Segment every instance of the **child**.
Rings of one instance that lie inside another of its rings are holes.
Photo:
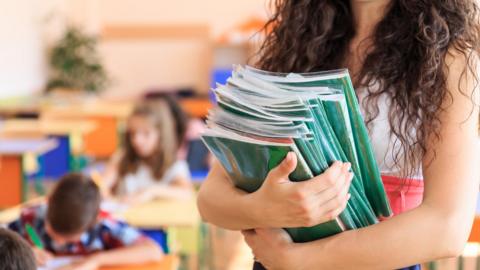
[[[16,234],[6,229],[0,228],[0,270],[35,270],[36,268],[35,258],[27,242],[21,238]]]
[[[164,99],[142,102],[134,109],[127,122],[127,130],[124,142],[125,148],[115,154],[106,170],[104,178],[108,187],[114,195],[130,203],[144,202],[157,198],[190,198],[192,194],[192,186],[190,180],[190,173],[186,161],[178,159],[178,151],[183,142],[184,130],[180,128],[180,121],[175,121],[171,105]]]
[[[98,187],[92,180],[82,174],[68,174],[61,179],[48,199],[48,205],[41,205],[24,209],[19,219],[9,224],[9,228],[17,232],[23,237],[31,241],[25,227],[28,224],[33,227],[44,245],[44,249],[33,248],[38,264],[43,264],[54,255],[80,255],[85,257],[74,265],[72,269],[96,269],[104,265],[118,265],[144,263],[150,261],[160,260],[163,254],[160,248],[151,240],[144,236],[135,229],[111,219],[99,218],[99,212],[101,197]]]

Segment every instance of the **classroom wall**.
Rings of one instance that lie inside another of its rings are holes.
[[[171,23],[187,24],[192,23],[206,23],[211,26],[213,35],[217,35],[230,28],[250,16],[265,16],[265,0],[246,0],[236,1],[214,0],[177,0],[173,1],[145,0],[124,0],[120,1],[116,0],[99,0],[100,18],[101,23],[108,24],[125,24],[123,23],[142,24]]]
[[[152,39],[148,40],[119,40],[103,42],[101,48],[107,66],[114,78],[114,82],[108,94],[118,96],[136,94],[148,88],[162,88],[167,89],[193,86],[197,91],[205,93],[209,88],[210,70],[212,66],[213,44],[205,40],[199,39]],[[213,39],[251,16],[265,16],[265,0],[249,0],[235,1],[213,0],[198,1],[192,0],[161,1],[155,0],[144,0],[140,1],[130,0],[117,1],[113,0],[101,0],[98,6],[98,15],[99,31],[104,26],[121,25],[207,25],[211,30],[210,35]]]
[[[207,25],[211,30],[210,36],[214,38],[251,16],[265,16],[265,0],[226,1],[222,0],[177,0],[173,1],[157,0],[25,0],[0,0],[0,97],[10,96],[14,93],[23,95],[37,91],[42,88],[47,79],[45,48],[59,38],[66,24],[73,23],[82,26],[87,32],[101,35],[105,26],[172,25]],[[204,85],[209,73],[204,70],[211,44],[197,40],[151,40],[110,40],[101,42],[100,51],[108,70],[112,74],[113,83],[104,95],[117,96],[132,96],[138,94],[147,88],[169,88]]]
[[[39,1],[29,0],[18,0],[14,1],[4,0],[0,0],[0,98],[17,96],[31,93],[40,90],[45,80],[45,71],[42,38],[39,25],[40,17],[35,11],[35,6],[39,5]]]

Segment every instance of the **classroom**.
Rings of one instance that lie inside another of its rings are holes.
[[[435,1],[369,0],[240,0],[169,1],[147,0],[18,0],[0,2],[0,270],[263,270],[344,269],[461,270],[480,269],[480,120],[480,72],[477,68],[480,55],[480,3],[476,0]]]

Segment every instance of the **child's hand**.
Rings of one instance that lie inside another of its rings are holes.
[[[71,265],[66,267],[61,268],[61,270],[96,270],[100,267],[99,266],[96,260],[91,257],[92,258],[87,258],[77,261]]]
[[[36,247],[34,247],[32,248],[37,264],[41,266],[45,265],[49,260],[53,259],[54,255],[49,252],[43,249],[40,249]]]

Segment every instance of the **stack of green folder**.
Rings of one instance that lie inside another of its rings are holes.
[[[214,91],[219,105],[210,111],[207,121],[208,128],[202,136],[204,143],[220,162],[236,186],[248,192],[253,192],[259,188],[270,170],[278,165],[290,151],[295,152],[298,160],[296,170],[289,176],[292,181],[304,181],[322,173],[336,160],[351,163],[354,176],[350,189],[351,197],[345,210],[334,220],[311,227],[285,228],[295,242],[304,242],[311,241],[349,230],[368,226],[378,222],[378,218],[387,217],[392,214],[383,186],[364,122],[359,110],[359,105],[347,70],[338,70],[314,73],[296,74],[272,73],[245,66],[235,66],[231,76],[225,85],[218,84]]]

